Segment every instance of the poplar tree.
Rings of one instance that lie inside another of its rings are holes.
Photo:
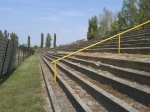
[[[87,35],[87,39],[90,40],[91,40],[97,37],[98,35],[98,18],[95,16],[93,17],[90,19],[89,18],[89,23]]]
[[[54,42],[53,45],[55,49],[56,46],[56,33],[54,33]]]
[[[49,33],[47,33],[46,42],[46,48],[50,48],[51,46],[51,37]]]
[[[109,33],[111,29],[110,30],[113,19],[113,13],[107,9],[105,7],[103,10],[103,13],[99,22],[99,33],[100,35],[107,34]]]
[[[41,46],[39,47],[43,48],[44,42],[44,35],[45,34],[41,33]]]
[[[27,43],[28,47],[29,49],[30,47],[30,40],[31,38],[28,34],[28,45]]]

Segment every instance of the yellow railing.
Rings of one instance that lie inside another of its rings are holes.
[[[127,30],[119,33],[106,39],[102,40],[91,45],[83,48],[71,53],[56,60],[55,60],[52,62],[50,63],[54,65],[54,82],[56,82],[56,64],[60,61],[65,59],[66,58],[76,54],[82,51],[90,48],[100,44],[109,40],[111,40],[115,38],[116,37],[118,37],[118,53],[120,53],[120,41],[121,35],[122,35],[133,30],[138,28],[149,23],[150,23],[150,20],[134,27]]]

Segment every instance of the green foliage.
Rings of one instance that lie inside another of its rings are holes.
[[[41,33],[41,46],[39,47],[43,48],[44,42],[44,35],[45,34]]]
[[[89,40],[91,40],[97,37],[98,35],[98,20],[96,16],[92,17],[89,21],[89,25],[88,29],[87,38]]]
[[[139,18],[139,23],[142,23],[146,21],[150,20],[150,0],[139,0],[139,4],[138,2],[139,8],[139,14],[140,20]]]
[[[4,36],[2,31],[0,29],[0,38],[3,38]]]
[[[56,46],[56,33],[54,33],[54,40],[53,45],[55,49]]]
[[[27,43],[28,47],[29,49],[30,47],[30,40],[31,38],[28,34],[28,45]]]
[[[4,31],[4,36],[5,38],[9,38],[9,32],[8,34],[7,30]]]
[[[122,10],[119,12],[118,17],[119,21],[118,19],[119,27],[120,30],[125,29],[131,27],[132,27],[138,23],[137,20],[138,22],[138,16],[137,12],[138,14],[137,4],[136,0],[124,0],[123,3]]]
[[[46,42],[46,48],[50,48],[51,46],[51,37],[49,33],[47,33]]]
[[[112,21],[113,21],[113,13],[107,9],[105,7],[103,10],[103,13],[101,17],[100,16],[99,29],[99,33],[100,35],[107,34],[108,34],[111,29],[110,29]]]
[[[119,31],[118,23],[118,20],[117,19],[113,21],[110,26],[110,32],[108,33],[115,34]]]
[[[9,36],[9,34],[6,29],[4,32],[4,34],[0,29],[0,38],[7,38],[8,40]]]
[[[18,38],[17,34],[16,34],[12,32],[10,35],[10,40],[14,41],[18,43]]]
[[[150,0],[124,0],[123,3],[122,9],[117,14],[113,14],[112,12],[105,8],[103,10],[103,14],[101,14],[99,21],[99,25],[98,30],[99,28],[98,34],[97,31],[92,27],[95,26],[96,26],[95,28],[97,29],[97,25],[98,20],[93,17],[89,20],[89,24],[87,36],[88,40],[89,40],[93,39],[99,35],[111,35],[122,31],[131,27],[133,27],[138,24],[140,24],[149,20],[150,20]],[[150,26],[146,25],[148,27],[150,27]],[[96,23],[95,21],[96,19]]]
[[[89,26],[87,36],[88,40],[91,40],[99,36],[100,35],[108,34],[107,35],[110,33],[118,31],[118,27],[115,25],[118,25],[118,23],[116,14],[114,14],[110,11],[108,9],[104,8],[103,11],[103,13],[100,17],[99,24],[99,28],[98,25],[98,20],[96,16],[89,20]],[[113,27],[113,31],[112,29]]]

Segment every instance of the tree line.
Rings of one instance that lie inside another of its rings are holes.
[[[111,11],[105,8],[104,7],[103,12],[101,15],[100,13],[99,20],[97,16],[94,16],[90,19],[89,20],[88,25],[87,40],[91,40],[97,38],[101,35],[109,35],[117,33],[126,29],[130,28],[134,26],[142,23],[149,20],[150,18],[150,0],[124,0],[123,3],[122,7],[120,11],[116,13],[114,13]]]
[[[0,38],[4,38],[9,39],[13,41],[16,41],[18,44],[18,37],[16,33],[12,32],[13,33],[8,33],[8,31],[6,29],[3,33],[0,29]]]
[[[12,33],[8,33],[7,29],[6,31],[5,29],[4,32],[1,30],[0,31],[0,38],[4,38],[9,39],[12,41],[17,42],[18,45],[19,43],[19,38],[17,34],[13,32]],[[19,45],[22,46],[30,48],[31,47],[30,40],[31,38],[28,34],[27,43],[28,44]]]
[[[45,43],[45,48],[51,48],[52,46],[52,38],[50,34],[48,33],[47,32]],[[44,48],[44,35],[45,34],[41,33],[41,43],[40,47],[43,48]],[[56,46],[56,33],[54,33],[53,44],[54,49]]]
[[[8,32],[6,29],[4,32],[0,30],[0,38],[4,38],[9,39],[18,43],[19,45],[19,40],[18,42],[19,38],[18,35],[16,33],[12,32],[13,33],[8,33]],[[52,47],[52,38],[50,34],[48,32],[46,37],[45,44],[45,48],[48,48]],[[31,39],[30,35],[28,35],[27,40],[27,44],[20,45],[22,46],[30,48],[31,46]],[[43,48],[44,48],[44,35],[45,34],[41,33],[41,42],[40,47]],[[54,49],[56,46],[56,33],[54,33],[53,44]]]

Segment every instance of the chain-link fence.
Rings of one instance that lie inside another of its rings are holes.
[[[31,48],[30,48],[23,46],[19,46],[17,49],[16,53],[15,62],[15,67],[19,65],[20,63],[21,65],[21,61],[22,63],[25,59],[34,54],[34,50]]]
[[[0,78],[1,78],[7,74],[7,73],[11,71],[15,68],[25,59],[31,55],[34,54],[34,50],[30,48],[28,48],[24,46],[18,46],[17,42],[15,42],[5,38],[0,38]]]

